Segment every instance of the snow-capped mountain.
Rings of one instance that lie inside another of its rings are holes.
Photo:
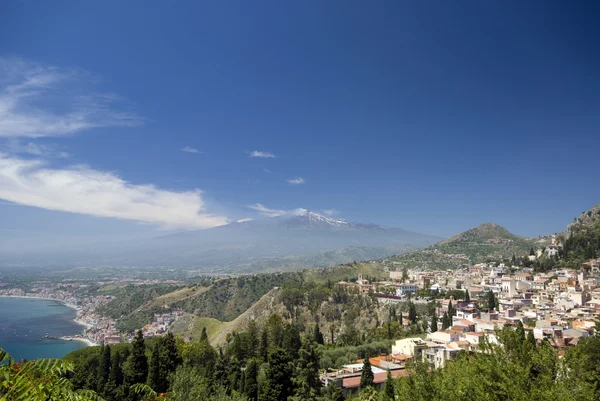
[[[244,220],[209,229],[175,234],[148,239],[68,251],[52,257],[40,256],[38,260],[59,260],[63,265],[76,264],[147,266],[178,266],[213,271],[242,272],[328,266],[358,260],[375,259],[425,247],[438,242],[439,238],[390,227],[352,222],[302,210],[294,215],[251,220]]]

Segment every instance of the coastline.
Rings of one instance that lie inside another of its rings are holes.
[[[60,340],[67,341],[77,341],[84,342],[88,346],[97,346],[98,344],[85,337],[85,330],[93,327],[93,326],[79,319],[77,315],[73,321],[76,324],[84,327],[84,330],[80,337],[76,336],[67,336],[59,337]],[[32,299],[47,300],[57,302],[65,306],[78,312],[79,310],[76,305],[71,304],[59,299],[44,297],[37,296],[33,296],[5,295],[0,295],[0,298],[11,298]]]

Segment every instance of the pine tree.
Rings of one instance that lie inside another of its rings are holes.
[[[110,372],[107,384],[105,387],[105,391],[104,394],[106,398],[111,399],[115,399],[117,390],[123,383],[123,375],[121,363],[122,363],[122,357],[120,352],[115,352],[111,359],[111,365]]]
[[[293,325],[288,325],[284,328],[283,339],[283,348],[292,360],[296,360],[298,356],[299,349],[301,348],[302,344],[300,333],[297,327]]]
[[[320,354],[317,349],[316,344],[311,338],[305,338],[300,349],[294,377],[294,381],[297,388],[296,392],[296,396],[299,400],[308,401],[312,401],[317,400],[321,392],[321,384],[319,376],[320,358]]]
[[[370,387],[373,385],[374,379],[374,375],[372,371],[371,364],[368,357],[367,356],[364,360],[364,361],[361,374],[360,385],[361,390],[365,389],[366,387]]]
[[[152,351],[151,356],[149,367],[148,374],[147,382],[148,386],[158,393],[166,392],[165,385],[161,382],[160,371],[161,373],[160,358],[160,341],[157,341]]]
[[[246,366],[245,372],[244,389],[243,393],[248,397],[250,401],[256,401],[258,398],[258,371],[259,367],[258,362],[254,359],[250,359]]]
[[[159,357],[160,375],[159,381],[161,384],[161,392],[166,392],[169,387],[169,376],[176,371],[177,367],[182,364],[182,358],[178,350],[175,338],[173,334],[170,332],[160,339]]]
[[[110,346],[106,345],[102,345],[101,349],[100,362],[98,372],[98,380],[97,389],[99,393],[103,393],[104,387],[108,380],[110,372],[111,362],[111,351]]]
[[[146,348],[142,332],[140,329],[136,334],[135,338],[132,344],[132,350],[128,360],[127,383],[131,385],[138,383],[145,383],[148,375],[148,362],[145,354]]]
[[[219,349],[219,355],[215,364],[214,369],[212,382],[220,386],[225,387],[229,385],[228,381],[227,372],[227,363],[224,355],[222,349]]]
[[[270,353],[268,359],[268,364],[265,370],[265,379],[260,390],[259,400],[264,401],[274,401],[287,400],[290,395],[292,395],[293,389],[292,377],[293,375],[293,366],[289,357],[283,349],[279,348],[274,348]]]
[[[395,399],[395,390],[393,381],[391,373],[389,369],[387,371],[386,380],[382,396],[382,401],[394,401]]]
[[[268,336],[268,332],[266,327],[263,327],[260,338],[259,353],[260,356],[263,361],[266,361],[268,357],[269,343]]]
[[[247,330],[249,338],[249,343],[250,347],[248,351],[248,357],[253,358],[257,356],[259,350],[260,340],[260,335],[258,326],[255,320],[251,320],[248,325],[248,330]]]

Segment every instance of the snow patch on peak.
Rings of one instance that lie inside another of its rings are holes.
[[[312,212],[306,209],[298,209],[303,211],[297,215],[301,217],[305,217],[312,223],[323,223],[338,227],[341,226],[348,226],[349,222],[340,219],[336,219]]]

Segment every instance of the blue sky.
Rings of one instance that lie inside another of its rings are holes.
[[[445,237],[491,220],[518,234],[532,236],[559,231],[579,213],[600,202],[598,149],[600,144],[600,7],[597,2],[521,1],[496,2],[232,1],[223,2],[79,1],[44,2],[16,1],[0,3],[0,185],[0,237],[112,239],[154,235],[169,230],[205,228],[245,218],[282,214],[301,207],[350,220],[386,224]]]

